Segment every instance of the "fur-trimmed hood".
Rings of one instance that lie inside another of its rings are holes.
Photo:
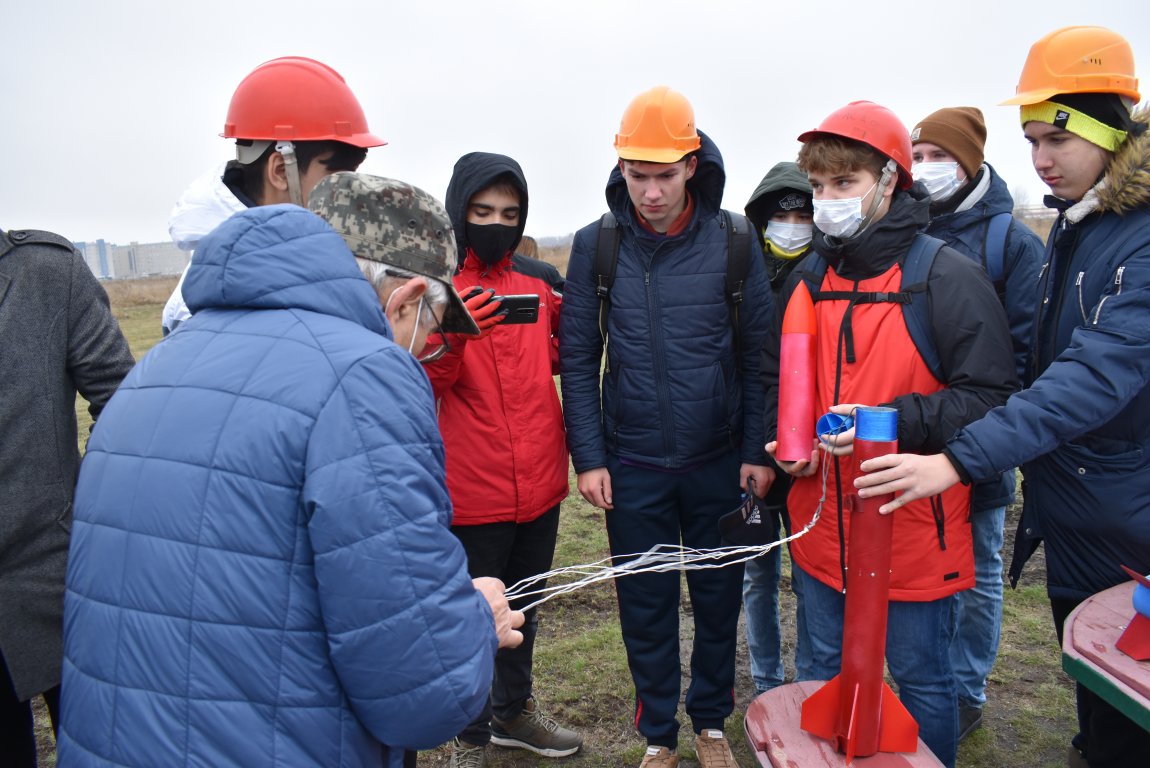
[[[1134,121],[1148,127],[1141,135],[1127,139],[1113,156],[1101,181],[1084,196],[1082,200],[1067,209],[1066,216],[1071,222],[1077,223],[1094,211],[1112,212],[1120,215],[1140,207],[1150,205],[1150,105],[1137,109],[1132,116]]]

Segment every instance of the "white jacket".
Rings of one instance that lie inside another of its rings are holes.
[[[174,206],[169,218],[169,232],[173,241],[180,249],[193,252],[202,238],[235,213],[245,210],[246,206],[224,184],[222,178],[227,163],[225,162],[194,180]],[[186,268],[162,312],[162,324],[164,336],[173,331],[191,315],[182,295],[182,288],[187,269]]]

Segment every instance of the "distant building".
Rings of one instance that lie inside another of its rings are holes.
[[[75,246],[81,253],[92,272],[100,279],[130,279],[158,275],[178,275],[184,270],[190,258],[190,253],[179,249],[172,242],[152,243],[132,243],[124,246],[107,243],[103,238],[92,242],[75,242]]]

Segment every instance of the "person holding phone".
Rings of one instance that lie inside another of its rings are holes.
[[[553,265],[515,253],[525,228],[528,205],[527,181],[518,162],[504,155],[474,151],[458,159],[446,195],[446,207],[457,237],[458,267],[453,283],[482,331],[479,338],[446,333],[430,343],[442,342],[442,357],[425,365],[439,405],[439,423],[446,449],[447,481],[454,508],[452,529],[466,550],[471,577],[496,576],[509,586],[550,570],[556,542],[560,504],[568,493],[568,457],[562,413],[553,376],[558,373],[558,327],[564,282]],[[522,629],[525,641],[517,648],[498,652],[488,708],[453,741],[451,766],[478,768],[485,765],[487,742],[555,758],[573,754],[582,746],[582,737],[543,714],[532,695],[532,657],[537,628],[536,609],[530,609]]]

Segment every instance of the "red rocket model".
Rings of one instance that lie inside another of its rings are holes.
[[[893,494],[862,499],[852,494],[849,498],[850,523],[841,672],[802,703],[801,728],[835,743],[837,750],[845,754],[848,763],[856,756],[868,756],[878,752],[916,752],[918,725],[883,679],[889,593],[893,515],[880,515],[879,507],[893,499]],[[860,464],[869,459],[897,452],[897,410],[889,408],[858,408],[855,413],[855,434],[853,460]]]
[[[804,281],[800,281],[789,299],[783,318],[780,349],[779,390],[776,459],[790,461],[809,459],[812,453],[816,418],[815,399],[815,347],[817,327],[814,304]]]

